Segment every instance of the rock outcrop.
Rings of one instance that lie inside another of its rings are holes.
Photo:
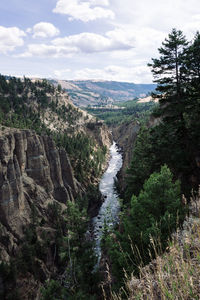
[[[122,194],[125,188],[125,184],[126,170],[130,164],[132,156],[132,153],[135,141],[140,128],[140,126],[137,122],[133,121],[134,122],[128,122],[118,126],[112,128],[113,137],[116,142],[121,149],[123,154],[123,164],[122,168],[119,172],[117,177],[118,177],[119,186]]]
[[[21,255],[26,255],[27,251],[32,251],[32,246],[36,247],[33,240],[27,240],[27,232],[31,232],[34,223],[35,238],[40,245],[41,249],[44,247],[45,255],[41,257],[42,250],[38,250],[39,254],[30,259],[34,265],[35,274],[25,271],[28,273],[18,272],[16,283],[21,299],[40,299],[40,289],[52,276],[52,274],[59,274],[60,270],[59,264],[55,265],[55,258],[58,262],[57,244],[56,246],[58,232],[56,228],[56,206],[60,211],[60,217],[63,221],[67,219],[67,202],[74,202],[86,193],[86,188],[76,180],[68,155],[64,149],[58,149],[55,144],[52,138],[48,136],[39,136],[34,131],[11,128],[0,126],[0,262],[2,267],[7,262],[9,266],[12,260],[20,259]],[[86,128],[85,132],[91,136],[95,142],[94,147],[110,146],[111,140],[111,134],[103,124],[99,124],[91,130]],[[89,200],[88,213],[91,217],[96,212],[102,200],[100,196],[93,195]],[[0,298],[7,293],[12,285],[0,271]],[[97,177],[95,182],[98,183]],[[34,221],[34,213],[36,221]]]
[[[68,95],[57,87],[53,87],[44,80],[37,80],[33,82],[29,79],[20,80],[14,78],[8,79],[1,76],[1,92],[0,111],[2,112],[0,128],[0,299],[15,299],[15,292],[19,293],[19,298],[24,300],[39,299],[40,287],[45,285],[46,280],[53,278],[59,278],[60,274],[64,274],[64,267],[61,263],[61,254],[67,245],[65,239],[69,234],[68,227],[74,212],[70,207],[74,207],[82,213],[83,208],[90,216],[95,213],[101,203],[101,197],[97,197],[92,191],[89,198],[89,187],[98,183],[103,168],[105,168],[104,155],[111,142],[111,135],[108,129],[104,124],[97,122],[95,118],[87,113],[75,107],[70,100]],[[60,138],[62,143],[72,141],[72,148],[68,147],[69,154],[63,149],[58,149],[53,140],[49,135],[54,136],[58,142]],[[87,167],[86,176],[78,173],[83,165]],[[87,228],[87,218],[78,217]],[[84,153],[85,145],[89,147],[88,153]],[[47,134],[39,136],[36,132]],[[79,138],[83,138],[79,146]],[[78,151],[73,155],[74,148]],[[74,227],[74,233],[79,230]],[[13,98],[13,89],[16,93]],[[15,129],[26,127],[27,129]],[[76,180],[78,177],[81,183]]]
[[[34,131],[3,128],[4,130],[0,129],[0,221],[4,226],[20,233],[20,227],[29,221],[30,207],[31,203],[41,208],[49,203],[49,201],[56,200],[63,203],[70,200],[73,201],[75,196],[80,192],[80,187],[74,177],[73,172],[67,153],[63,150],[58,150],[55,145],[54,141],[49,136],[38,136]]]

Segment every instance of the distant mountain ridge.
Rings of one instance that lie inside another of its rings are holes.
[[[74,104],[78,106],[98,105],[130,100],[136,97],[144,97],[151,92],[155,90],[156,86],[155,84],[137,84],[126,82],[109,81],[97,80],[52,80],[52,82],[56,84],[61,84],[62,88],[66,90]]]

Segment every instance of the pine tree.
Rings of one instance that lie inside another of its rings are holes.
[[[162,44],[162,47],[158,49],[159,53],[161,55],[159,59],[152,59],[153,63],[147,64],[152,68],[152,72],[155,79],[154,81],[158,84],[157,88],[158,94],[155,96],[161,98],[159,99],[165,98],[165,99],[169,96],[175,95],[179,97],[181,93],[182,87],[182,70],[184,59],[184,49],[188,44],[181,30],[172,29],[172,31]]]
[[[143,185],[143,187],[138,196],[132,194],[129,210],[123,213],[120,224],[121,230],[109,236],[105,237],[105,244],[108,251],[108,255],[111,260],[112,273],[116,279],[116,284],[121,283],[124,275],[124,268],[127,274],[138,271],[137,267],[147,263],[151,260],[155,253],[150,241],[153,237],[157,250],[157,251],[164,250],[170,237],[172,232],[175,231],[178,221],[182,222],[184,217],[184,209],[181,202],[180,182],[178,181],[174,182],[172,173],[168,167],[164,164],[159,172],[153,172]]]
[[[159,92],[153,96],[159,98],[160,105],[155,115],[161,117],[166,126],[171,126],[171,136],[176,137],[177,141],[181,148],[186,150],[187,153],[188,149],[188,142],[189,138],[186,126],[185,114],[188,104],[188,100],[185,81],[186,80],[185,65],[187,61],[186,55],[188,47],[188,43],[185,38],[181,30],[172,29],[172,31],[162,44],[162,47],[158,49],[158,50],[161,55],[159,59],[152,59],[153,63],[148,65],[153,69],[151,70],[158,85],[156,89]]]

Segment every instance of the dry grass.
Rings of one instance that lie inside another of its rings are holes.
[[[161,256],[157,255],[155,260],[154,260],[147,266],[140,269],[140,278],[137,278],[132,275],[131,278],[125,277],[126,285],[121,294],[113,294],[111,299],[116,300],[127,299],[131,300],[134,299],[157,300],[174,299],[181,300],[200,299],[200,221],[199,217],[200,197],[200,190],[199,195],[195,197],[194,194],[191,200],[190,216],[185,221],[182,230],[177,231],[169,245],[165,254]]]

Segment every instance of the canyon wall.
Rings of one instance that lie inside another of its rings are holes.
[[[57,149],[53,140],[47,136],[38,136],[34,131],[13,129],[9,128],[4,128],[4,130],[0,129],[0,221],[5,228],[15,237],[19,237],[23,235],[23,227],[30,222],[31,206],[35,206],[41,215],[45,214],[45,209],[50,202],[57,201],[64,204],[68,201],[73,201],[76,196],[82,192],[80,185],[74,177],[73,171],[66,151]],[[6,248],[2,246],[6,246],[0,244],[0,248]]]
[[[119,172],[117,177],[118,177],[119,186],[121,193],[123,193],[125,189],[126,183],[125,184],[126,171],[129,166],[131,161],[134,144],[136,140],[138,132],[139,132],[140,126],[136,121],[132,121],[132,122],[123,123],[122,125],[119,125],[112,128],[112,131],[113,137],[116,142],[122,151],[123,155],[123,164],[122,168]]]

